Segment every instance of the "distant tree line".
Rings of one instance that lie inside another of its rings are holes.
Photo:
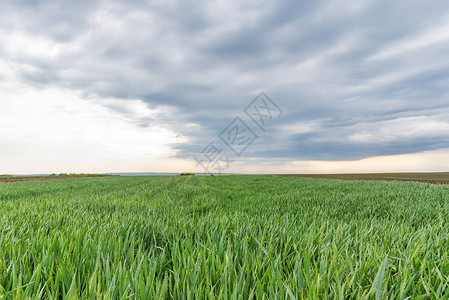
[[[54,173],[49,176],[53,176],[58,177],[58,176],[63,177],[96,177],[105,176],[107,175],[101,174],[83,173],[64,173],[56,174]]]

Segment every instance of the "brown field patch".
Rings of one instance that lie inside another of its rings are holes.
[[[354,173],[350,174],[283,174],[280,176],[291,176],[296,177],[315,178],[331,179],[350,180],[360,180],[383,181],[408,181],[428,183],[437,184],[449,184],[449,172],[445,172],[443,173],[370,173],[358,174]]]

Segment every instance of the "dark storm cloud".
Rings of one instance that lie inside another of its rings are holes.
[[[284,109],[285,115],[245,153],[246,157],[339,160],[359,159],[370,156],[407,153],[449,147],[448,136],[444,132],[449,112],[449,36],[444,36],[444,30],[449,31],[449,3],[444,0],[429,2],[417,1],[301,1],[282,0],[278,1],[191,1],[118,1],[7,1],[0,5],[5,17],[1,22],[4,37],[15,34],[41,38],[59,48],[56,54],[8,51],[7,45],[0,46],[1,56],[15,66],[18,76],[27,83],[42,86],[59,86],[101,96],[123,99],[141,99],[152,108],[167,106],[175,108],[170,114],[162,114],[159,119],[136,120],[136,126],[144,127],[156,123],[168,126],[190,138],[190,144],[177,145],[181,156],[188,156],[200,150],[237,116],[242,116],[244,107],[263,89]],[[390,131],[400,132],[403,127],[409,131],[401,135]],[[119,106],[110,108],[128,114]],[[184,126],[192,123],[200,125],[192,127]]]

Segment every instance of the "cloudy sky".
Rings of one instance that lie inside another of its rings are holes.
[[[0,173],[105,172],[154,172],[203,171],[194,158],[204,159],[211,148],[227,155],[226,172],[290,173],[412,171],[449,171],[449,1],[397,0],[262,1],[180,0],[131,1],[55,0],[2,0],[0,8]],[[221,137],[237,117],[255,137],[238,157]],[[245,112],[246,106],[264,108],[250,103],[263,91],[282,112],[268,117],[263,131]]]

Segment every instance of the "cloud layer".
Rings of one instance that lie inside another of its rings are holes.
[[[166,151],[181,159],[189,158],[200,151],[212,140],[237,116],[244,116],[243,109],[261,91],[265,91],[285,112],[264,134],[245,152],[243,160],[265,162],[281,158],[287,161],[342,161],[363,159],[374,156],[405,154],[449,148],[449,3],[445,0],[436,0],[431,3],[415,0],[388,1],[384,0],[278,1],[138,1],[23,1],[1,1],[0,39],[0,81],[21,83],[35,90],[64,89],[132,121],[136,135],[156,127],[185,138],[171,140]],[[137,101],[146,108],[132,109]],[[159,112],[154,115],[141,114],[146,110]]]

